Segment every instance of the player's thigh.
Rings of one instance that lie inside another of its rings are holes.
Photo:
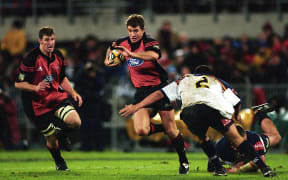
[[[58,118],[64,122],[69,126],[74,127],[79,127],[81,124],[81,120],[79,115],[74,106],[68,100],[64,100],[59,106],[55,112],[54,115]]]
[[[209,119],[207,119],[207,113],[205,105],[194,105],[196,106],[185,107],[181,113],[181,118],[185,123],[190,131],[195,135],[201,140],[204,140],[206,137],[206,133],[208,129],[209,125]]]
[[[70,111],[72,112],[68,114],[66,120],[65,118],[64,122],[69,125],[78,127],[81,126],[81,120],[79,115],[77,111],[75,109],[74,111]]]
[[[139,110],[133,115],[134,127],[136,129],[146,128],[150,127],[150,112],[152,112],[152,109],[150,108],[143,108]]]
[[[55,133],[56,129],[56,127],[52,120],[53,118],[53,112],[49,112],[42,115],[33,117],[30,117],[32,122],[36,125],[37,129],[40,130],[40,131],[44,137],[48,137]]]

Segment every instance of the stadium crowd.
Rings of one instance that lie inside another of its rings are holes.
[[[244,34],[240,37],[234,38],[227,36],[211,39],[189,39],[187,34],[183,34],[174,32],[171,22],[165,20],[156,37],[160,44],[162,56],[159,62],[169,74],[170,80],[174,80],[181,75],[192,72],[197,65],[204,64],[211,65],[216,73],[217,76],[230,83],[243,83],[248,80],[252,83],[261,83],[274,84],[287,83],[288,55],[288,24],[286,27],[282,36],[273,30],[273,26],[268,22],[259,31],[258,37],[249,37]],[[84,103],[80,113],[81,119],[83,119],[82,132],[88,132],[79,139],[83,142],[82,150],[103,149],[102,142],[96,144],[92,140],[99,135],[94,132],[101,133],[101,122],[106,121],[110,118],[109,105],[106,101],[106,97],[109,92],[104,90],[111,84],[115,84],[119,81],[127,76],[127,67],[123,66],[114,68],[108,68],[104,66],[103,61],[105,57],[105,50],[111,42],[105,41],[101,41],[93,35],[87,35],[86,39],[77,39],[73,42],[57,42],[57,47],[65,57],[68,64],[66,71],[67,76],[74,85],[74,88],[81,94]],[[8,98],[12,101],[15,101],[15,90],[13,86],[20,62],[27,52],[27,50],[38,45],[33,42],[26,42],[26,36],[21,22],[15,21],[7,34],[1,36],[0,67],[0,94]],[[19,129],[8,126],[11,138],[16,136],[13,133],[19,134]],[[1,113],[10,113],[0,102]],[[9,119],[1,118],[1,124]],[[97,122],[89,120],[87,119],[97,119]],[[13,50],[9,44],[13,44]],[[107,104],[104,109],[103,103]],[[24,43],[18,46],[19,42]],[[283,106],[287,106],[285,102]]]

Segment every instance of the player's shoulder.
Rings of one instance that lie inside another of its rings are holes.
[[[63,60],[64,60],[64,57],[60,50],[56,49],[54,51],[55,54]]]
[[[117,43],[114,45],[119,45],[124,42],[129,40],[129,37],[127,36],[123,36],[125,37],[121,37],[114,41],[114,43]]]
[[[28,54],[24,57],[23,62],[24,65],[30,67],[31,67],[35,66],[36,60],[37,62],[37,58],[41,53],[39,47],[38,47],[36,48],[35,48],[28,52]]]
[[[151,43],[151,42],[159,44],[157,40],[153,38],[150,34],[146,33],[144,33],[143,38],[144,45],[146,43]]]

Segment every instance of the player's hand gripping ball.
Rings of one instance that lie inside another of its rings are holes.
[[[111,51],[109,55],[109,59],[113,61],[115,65],[116,64],[120,64],[124,62],[125,60],[125,59],[120,50],[117,50],[115,49]]]

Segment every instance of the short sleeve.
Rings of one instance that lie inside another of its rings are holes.
[[[225,90],[223,95],[226,100],[231,104],[234,106],[238,104],[240,102],[240,98],[234,94],[230,88],[229,88]]]
[[[35,71],[35,59],[32,58],[34,57],[28,56],[27,57],[26,56],[22,62],[21,61],[20,67],[20,71],[23,72],[29,72],[27,73],[31,72],[31,73]]]
[[[32,55],[34,54],[30,54],[24,58],[20,65],[20,66],[17,79],[16,78],[16,82],[21,82],[26,81],[31,83],[32,82],[33,74],[35,70],[35,63],[36,61],[34,56]]]
[[[179,100],[181,99],[178,93],[178,86],[176,82],[173,82],[161,89],[161,90],[164,94],[164,95],[170,100],[168,101],[173,102],[177,100],[177,99]]]
[[[157,53],[158,53],[159,57],[158,59],[160,59],[161,56],[161,52],[159,43],[155,40],[151,38],[152,39],[148,39],[144,46],[145,46],[145,51],[153,51]]]

